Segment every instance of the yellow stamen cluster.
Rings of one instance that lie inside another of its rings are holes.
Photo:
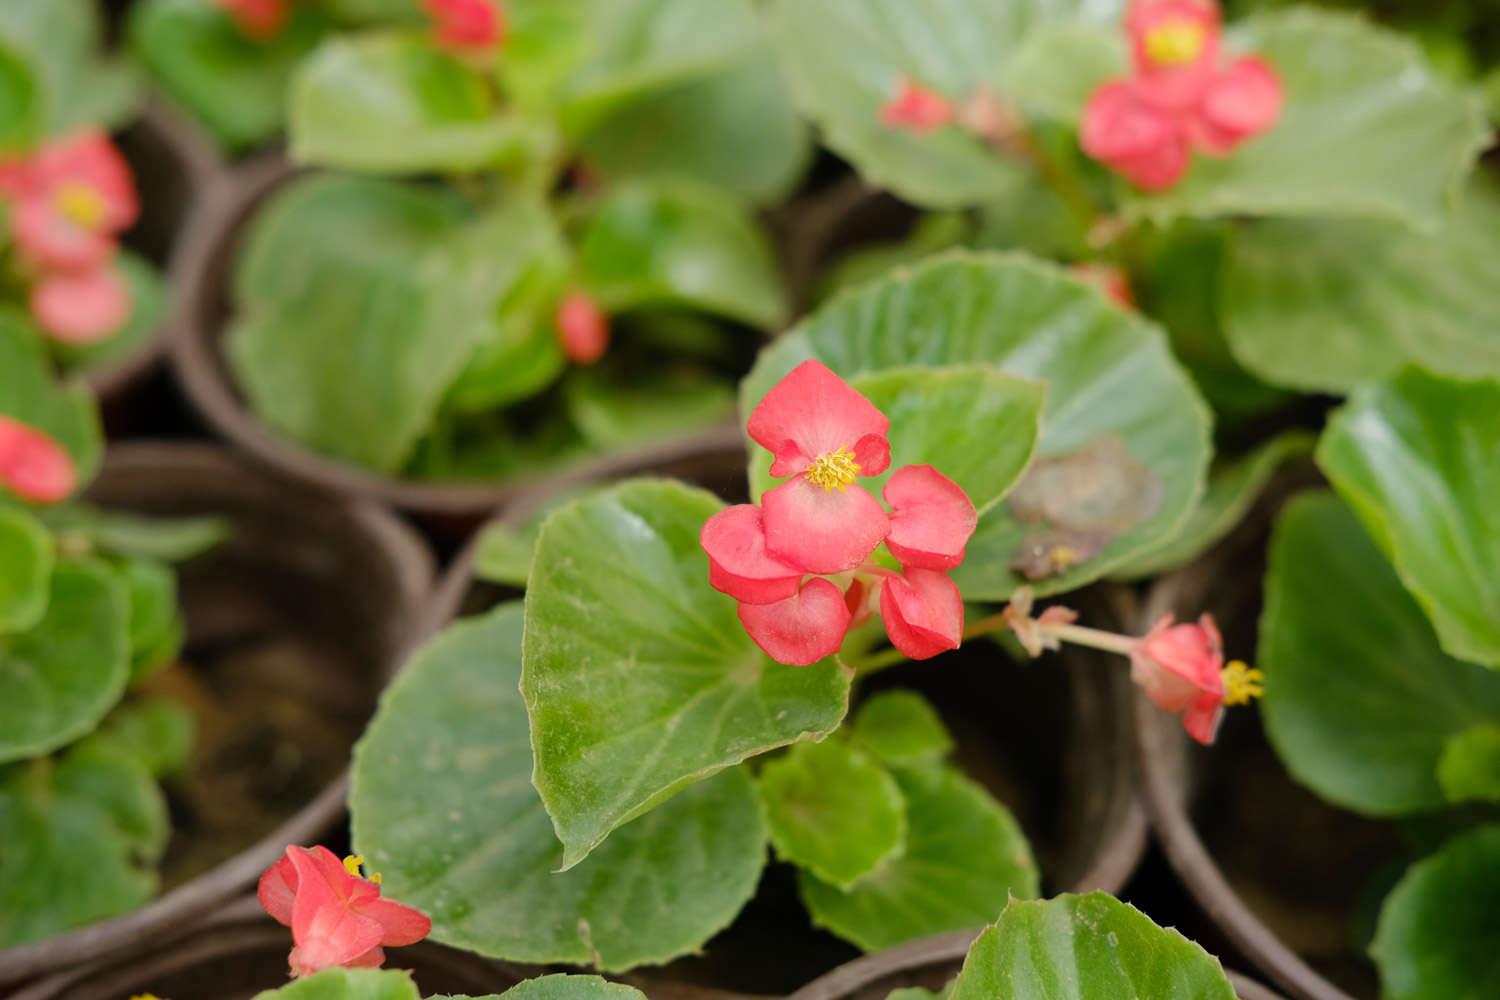
[[[1223,703],[1228,706],[1241,705],[1248,705],[1252,699],[1263,696],[1264,671],[1247,667],[1246,663],[1237,660],[1229,663],[1223,670],[1221,674],[1224,692]]]
[[[1192,21],[1167,21],[1146,32],[1145,48],[1150,61],[1159,65],[1172,66],[1186,64],[1198,59],[1204,49],[1206,34],[1204,26]]]
[[[97,229],[104,223],[107,212],[107,205],[103,196],[95,188],[79,183],[69,183],[61,186],[54,195],[54,204],[59,213],[76,225],[85,229]]]
[[[362,873],[361,868],[366,863],[362,855],[348,855],[343,860],[344,869],[352,876],[363,878],[376,885],[381,884],[381,875],[377,871],[366,875]]]
[[[846,448],[840,447],[835,451],[818,456],[804,474],[811,483],[822,486],[826,493],[835,489],[844,492],[848,486],[854,483],[860,471],[860,466],[855,460],[854,454]]]

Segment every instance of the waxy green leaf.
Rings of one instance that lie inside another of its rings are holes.
[[[530,979],[513,987],[491,1000],[574,1000],[647,1000],[640,991],[624,984],[610,982],[597,976],[554,974]],[[452,997],[447,1000],[466,1000],[461,997]],[[473,1000],[486,1000],[486,998],[473,998]]]
[[[558,509],[542,527],[528,591],[522,681],[536,763],[533,779],[565,849],[561,864],[568,869],[583,859],[617,827],[700,780],[756,754],[803,739],[821,739],[838,725],[847,710],[851,674],[832,657],[810,667],[789,667],[770,660],[753,644],[738,620],[735,601],[709,587],[707,560],[698,542],[701,525],[723,506],[711,494],[671,482],[638,479]]]
[[[0,4],[0,43],[29,64],[36,88],[39,136],[56,137],[87,127],[122,128],[136,112],[143,94],[142,79],[128,61],[103,57],[106,29],[96,0],[7,0]]]
[[[42,525],[24,509],[0,509],[0,566],[4,566],[4,573],[0,575],[0,636],[30,629],[42,618],[48,603],[54,558],[52,538]]]
[[[972,946],[951,995],[951,1000],[1180,1000],[1235,1000],[1236,994],[1216,959],[1174,930],[1161,928],[1132,906],[1099,892],[1084,895],[1064,895],[1045,901],[1013,901]]]
[[[408,972],[396,970],[330,968],[304,978],[298,979],[283,987],[264,991],[256,995],[255,1000],[420,1000],[420,993]]]
[[[1500,802],[1500,723],[1490,723],[1475,726],[1454,735],[1445,743],[1437,768],[1438,780],[1448,800],[1455,803],[1473,801]]]
[[[1352,512],[1330,493],[1306,493],[1283,509],[1271,543],[1258,660],[1266,675],[1262,712],[1267,735],[1294,778],[1335,804],[1369,815],[1396,816],[1439,808],[1448,802],[1437,780],[1437,763],[1450,737],[1475,725],[1500,718],[1500,674],[1450,657],[1440,649],[1429,622]]]
[[[1400,578],[1434,624],[1443,649],[1454,657],[1500,668],[1500,480],[1500,381],[1458,381],[1410,368],[1387,382],[1361,387],[1329,422],[1318,448],[1318,463],[1390,558]]]
[[[355,755],[351,804],[356,848],[381,872],[387,894],[432,916],[434,940],[510,961],[594,964],[614,972],[692,952],[732,920],[754,891],[766,857],[766,829],[752,783],[743,768],[730,768],[692,786],[648,814],[625,824],[579,866],[559,875],[562,850],[530,778],[533,769],[527,715],[520,695],[522,616],[520,604],[506,604],[483,616],[456,623],[416,655],[387,692]]]
[[[914,692],[903,690],[895,690],[877,693],[860,705],[852,724],[851,733],[854,740],[887,764],[913,766],[938,763],[951,753],[955,744],[936,711],[924,698]]]

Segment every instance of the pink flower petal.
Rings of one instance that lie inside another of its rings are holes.
[[[1188,141],[1184,129],[1170,114],[1147,101],[1137,85],[1129,81],[1114,81],[1100,86],[1091,96],[1086,107],[1080,133],[1080,143],[1085,153],[1112,168],[1144,191],[1164,190],[1175,184],[1187,170],[1189,159]]]
[[[293,908],[298,880],[295,866],[291,857],[291,851],[302,849],[289,846],[283,856],[279,858],[262,874],[257,887],[257,896],[263,908],[273,919],[286,926],[291,927]]]
[[[1216,738],[1217,732],[1224,714],[1223,701],[1208,694],[1204,694],[1195,699],[1182,714],[1182,723],[1189,736],[1203,745],[1212,745]]]
[[[505,25],[502,12],[496,0],[424,0],[424,9],[433,20],[434,36],[438,46],[457,52],[484,52],[500,44],[504,37]]]
[[[431,931],[432,921],[419,910],[394,901],[378,898],[355,905],[356,912],[377,922],[381,928],[381,944],[390,947],[397,947],[414,944],[426,938]]]
[[[917,568],[907,568],[902,575],[887,577],[882,588],[880,607],[887,634],[894,646],[910,659],[922,660],[959,647],[963,633],[964,611],[960,590],[945,573]]]
[[[949,570],[962,563],[966,544],[976,528],[977,518],[975,507],[961,487],[927,464],[900,468],[887,481],[883,493],[885,501],[891,506],[890,529],[885,542],[891,553],[906,566],[934,570]]]
[[[9,417],[0,415],[0,483],[24,500],[40,504],[51,504],[66,499],[77,487],[77,473],[72,457],[55,439],[40,430]]]
[[[332,875],[318,851],[332,857],[323,847],[311,850],[292,848],[287,852],[297,872],[297,883],[292,919],[294,947],[291,958],[294,973],[302,975],[341,965],[364,955],[381,944],[382,926],[377,920],[355,913],[348,904],[347,887],[341,883],[354,878],[344,871],[337,858],[333,859],[343,878]]]
[[[1244,57],[1234,61],[1208,84],[1192,123],[1192,134],[1195,143],[1207,153],[1224,156],[1244,141],[1272,128],[1279,116],[1283,101],[1282,85],[1276,72],[1263,60],[1253,57]]]
[[[610,339],[609,319],[595,301],[586,292],[574,291],[565,296],[556,308],[555,325],[565,355],[576,364],[590,365],[598,361],[606,352]]]
[[[86,228],[75,224],[62,214],[44,197],[26,197],[19,201],[13,212],[12,225],[17,246],[27,261],[40,269],[91,270],[104,266],[116,250],[117,244],[112,234],[105,228]]]
[[[781,477],[801,473],[819,456],[846,449],[879,466],[868,468],[861,463],[860,475],[879,475],[889,462],[888,444],[884,444],[884,465],[879,462],[890,421],[869,401],[819,361],[809,360],[796,367],[767,392],[751,414],[746,427],[751,438],[771,452],[774,457],[771,475]]]
[[[852,619],[842,591],[827,579],[815,578],[808,581],[797,595],[777,603],[766,605],[740,605],[738,612],[742,624],[753,641],[772,659],[787,665],[809,665],[838,652]]]
[[[132,172],[127,162],[105,132],[96,128],[89,128],[72,134],[42,148],[34,159],[32,170],[49,196],[57,194],[58,189],[72,183],[93,191],[101,198],[104,211],[102,227],[116,234],[133,224],[139,213],[139,205]]]
[[[91,344],[108,338],[124,329],[130,314],[131,302],[129,289],[118,273],[108,266],[78,274],[62,272],[45,276],[32,290],[29,303],[32,314],[45,333],[61,343],[78,346]]]
[[[929,133],[954,121],[955,111],[953,104],[934,90],[918,85],[908,77],[902,76],[898,82],[897,93],[881,108],[880,119],[883,124],[919,134]]]
[[[745,604],[768,604],[787,599],[797,593],[803,574],[801,570],[777,559],[767,552],[761,509],[754,505],[743,504],[726,508],[707,520],[700,533],[700,543],[708,556],[710,566],[709,581],[714,588]]]
[[[843,490],[827,490],[799,476],[767,492],[763,498],[763,520],[767,550],[771,556],[808,573],[825,574],[844,572],[855,568],[867,558],[888,534],[890,522],[885,510],[872,494],[856,485]]]

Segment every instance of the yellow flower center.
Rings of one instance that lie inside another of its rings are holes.
[[[1223,670],[1221,676],[1224,690],[1223,704],[1229,706],[1249,704],[1251,700],[1263,696],[1264,671],[1247,667],[1246,663],[1237,660],[1229,663]]]
[[[104,223],[107,213],[107,205],[103,196],[95,189],[87,185],[74,182],[62,185],[54,195],[54,204],[58,212],[71,222],[84,229],[97,229]]]
[[[381,874],[376,872],[365,875],[360,871],[366,860],[360,855],[348,855],[343,860],[344,869],[352,876],[363,878],[378,886],[381,882]]]
[[[855,460],[853,452],[840,446],[836,451],[818,456],[804,474],[809,481],[816,485],[822,486],[826,493],[835,489],[843,492],[855,481],[860,471],[860,466]]]
[[[1193,62],[1202,54],[1206,39],[1206,32],[1202,24],[1192,21],[1177,20],[1164,22],[1147,32],[1145,42],[1146,52],[1151,62],[1159,65],[1174,66]]]

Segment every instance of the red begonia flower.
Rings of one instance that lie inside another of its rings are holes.
[[[977,526],[977,510],[963,489],[929,465],[912,465],[896,470],[887,481],[882,495],[891,508],[889,533],[885,539],[886,547],[904,566],[935,570],[950,570],[963,562],[965,546]]]
[[[282,858],[271,865],[261,877],[257,891],[262,906],[275,920],[292,928],[294,946],[288,958],[292,976],[304,976],[332,967],[379,967],[384,961],[383,947],[413,944],[428,936],[432,921],[418,910],[381,898],[378,876],[368,880],[356,874],[361,859],[352,858],[342,862],[327,848],[289,846]]]
[[[459,53],[482,54],[499,45],[504,40],[505,22],[498,0],[424,0],[424,8],[433,21],[434,37],[440,47]]]
[[[805,666],[838,652],[852,621],[851,611],[840,588],[828,580],[819,577],[808,580],[795,595],[777,603],[763,605],[739,604],[738,615],[749,636],[771,658],[783,664]]]
[[[0,483],[25,501],[41,504],[55,503],[67,498],[77,487],[77,474],[73,459],[60,444],[44,432],[10,417],[0,415]]]
[[[44,332],[61,343],[78,346],[95,343],[121,331],[130,315],[131,299],[127,285],[113,268],[106,266],[80,273],[56,272],[44,275],[32,289],[29,301],[30,311]]]
[[[135,221],[139,208],[130,167],[103,132],[90,129],[43,148],[26,166],[22,180],[12,182],[17,190],[12,211],[12,226],[18,247],[29,262],[42,269],[90,270],[105,264],[116,250],[115,236]]]
[[[778,559],[767,551],[761,509],[753,504],[741,504],[724,509],[706,521],[700,533],[700,543],[709,557],[710,567],[709,583],[716,589],[746,604],[763,605],[783,601],[797,594],[803,574],[801,570]]]
[[[1148,93],[1153,103],[1165,108],[1182,109],[1195,104],[1214,71],[1220,48],[1221,23],[1218,6],[1209,0],[1136,0],[1127,14],[1125,26],[1130,37],[1135,75]]]
[[[1225,692],[1221,635],[1212,616],[1205,613],[1196,624],[1173,624],[1173,616],[1168,614],[1161,617],[1146,635],[1138,639],[1130,657],[1132,678],[1155,705],[1168,712],[1181,715],[1183,725],[1188,734],[1200,743],[1209,744],[1213,742],[1223,711]]]
[[[889,465],[888,419],[871,403],[820,362],[809,360],[798,366],[768,392],[748,418],[748,435],[773,454],[772,476],[793,478],[763,496],[765,535],[770,554],[809,573],[840,573],[857,567],[886,536],[890,523],[878,500],[854,482],[858,476],[880,475]]]
[[[960,591],[946,573],[908,566],[900,575],[893,574],[886,577],[881,590],[880,608],[887,634],[894,646],[910,659],[922,660],[959,647],[963,633],[964,611]]]
[[[609,319],[594,299],[585,292],[573,291],[564,296],[558,304],[555,315],[556,330],[565,355],[575,364],[590,365],[598,361],[606,352],[610,339]]]
[[[1072,265],[1070,271],[1076,277],[1104,292],[1107,297],[1125,308],[1134,308],[1135,302],[1126,272],[1118,266],[1096,262],[1083,262]]]
[[[898,79],[897,93],[881,107],[880,119],[883,124],[921,134],[933,131],[951,123],[955,117],[955,109],[951,102],[935,91],[918,85],[908,77],[903,76]]]
[[[1080,143],[1085,153],[1112,168],[1143,190],[1159,191],[1172,187],[1186,172],[1189,161],[1189,135],[1169,112],[1151,102],[1136,81],[1118,80],[1103,84],[1091,96],[1085,109],[1080,132]]]
[[[1208,83],[1192,121],[1192,137],[1196,147],[1212,155],[1229,154],[1242,142],[1269,129],[1278,118],[1283,101],[1282,87],[1279,78],[1267,63],[1257,57],[1243,57],[1235,60]]]
[[[287,21],[290,9],[289,0],[217,0],[217,4],[234,22],[240,33],[255,41],[267,41],[279,34]]]

